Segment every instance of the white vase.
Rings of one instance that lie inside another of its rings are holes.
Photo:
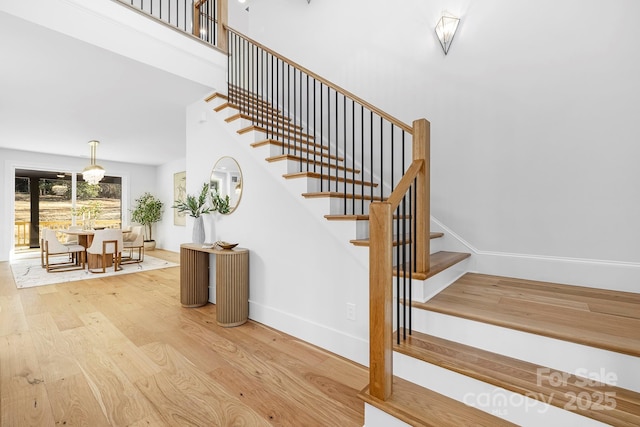
[[[193,243],[202,244],[205,240],[205,233],[204,224],[202,216],[195,218],[193,229],[192,239]]]

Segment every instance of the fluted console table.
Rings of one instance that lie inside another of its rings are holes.
[[[197,307],[205,305],[208,301],[209,279],[209,254],[214,254],[216,258],[215,270],[216,298],[216,319],[218,325],[228,327],[241,325],[248,320],[249,274],[249,250],[244,248],[235,248],[231,250],[224,250],[212,248],[203,248],[201,244],[185,243],[180,246],[180,267],[181,303],[183,307]]]

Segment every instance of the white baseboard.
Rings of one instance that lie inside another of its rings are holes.
[[[300,339],[365,366],[369,366],[369,344],[368,340],[345,333],[291,314],[253,302],[249,301],[249,318]]]
[[[640,263],[621,262],[604,260],[586,259],[485,251],[479,250],[436,219],[431,217],[434,231],[441,231],[445,233],[448,250],[467,251],[472,253],[473,265],[469,270],[480,273],[573,285],[629,292],[640,293]]]

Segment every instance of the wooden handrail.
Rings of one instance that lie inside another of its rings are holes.
[[[387,199],[387,202],[391,204],[391,209],[394,210],[398,207],[414,180],[418,175],[425,162],[423,159],[419,159],[413,161],[391,194]]]
[[[258,42],[233,29],[225,25],[225,28],[241,36],[248,41],[266,52],[291,65],[313,78],[356,102],[408,133],[413,134],[414,129],[409,125],[392,116],[355,95],[295,62],[281,55]]]

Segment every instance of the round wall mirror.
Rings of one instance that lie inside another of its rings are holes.
[[[243,183],[242,180],[242,173],[238,164],[234,158],[226,156],[219,159],[215,164],[212,171],[210,179],[210,187],[212,196],[217,192],[224,200],[228,195],[229,199],[229,214],[235,210],[241,199]]]

